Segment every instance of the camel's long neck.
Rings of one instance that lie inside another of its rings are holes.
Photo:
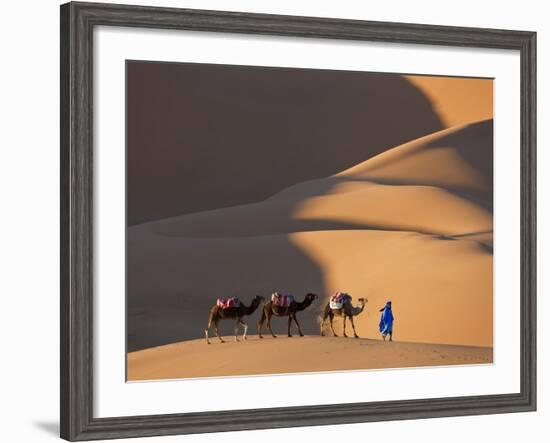
[[[305,309],[309,306],[310,306],[313,300],[309,298],[305,298],[302,302],[298,302],[297,305],[298,305],[297,310],[300,311],[304,310]]]
[[[365,304],[361,304],[361,305],[352,309],[352,315],[358,315],[364,310]]]
[[[253,301],[250,305],[251,306],[246,307],[246,315],[250,315],[255,312],[255,311],[259,305],[259,302],[257,302]]]

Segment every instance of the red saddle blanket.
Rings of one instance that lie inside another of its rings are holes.
[[[216,302],[217,306],[222,309],[235,308],[240,306],[240,300],[236,297],[232,297],[230,298],[218,298]]]
[[[294,298],[292,294],[283,294],[285,295],[276,292],[272,294],[271,299],[272,303],[276,306],[287,307],[294,301]]]

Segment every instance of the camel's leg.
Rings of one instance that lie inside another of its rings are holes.
[[[289,314],[288,319],[288,337],[292,337],[291,332],[291,328],[292,318]]]
[[[237,342],[239,341],[237,336],[238,332],[238,327],[240,322],[238,318],[237,317],[234,327],[234,336],[235,342]]]
[[[330,310],[330,306],[328,304],[325,308],[325,310],[323,316],[321,320],[320,327],[320,335],[323,336],[324,336],[324,325],[326,320],[329,315]]]
[[[350,316],[350,319],[352,326],[354,334],[355,339],[360,337],[357,335],[355,327],[354,322],[353,316]]]
[[[204,332],[205,332],[205,336],[207,344],[210,344],[209,337],[209,330],[210,330],[213,319],[213,315],[210,311],[209,316],[207,326]]]
[[[297,320],[296,313],[292,314],[292,318],[295,322],[298,328],[299,335],[302,337],[305,335],[302,332],[300,325]]]
[[[247,340],[247,336],[248,324],[241,319],[240,318],[239,323],[243,328],[244,329],[243,336],[243,340]]]
[[[262,309],[262,315],[260,320],[258,323],[258,335],[261,340],[263,338],[262,334],[262,330],[263,324],[266,319],[266,316],[265,309]]]
[[[220,334],[219,325],[219,319],[215,319],[214,322],[217,336],[219,339],[221,343],[225,343],[225,342],[221,336]]]
[[[333,324],[334,314],[331,312],[330,311],[329,317],[331,330],[333,334],[333,336],[337,337],[338,336],[335,332],[334,327],[333,329]]]
[[[343,320],[343,336],[346,337],[347,337],[346,330],[346,323],[347,317],[344,313]]]
[[[268,330],[271,334],[273,338],[275,338],[277,337],[273,332],[271,328],[271,320],[272,314],[270,310],[267,314],[267,319],[266,326]]]

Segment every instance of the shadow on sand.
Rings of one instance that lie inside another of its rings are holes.
[[[395,74],[358,72],[197,64],[129,62],[127,70],[127,129],[128,139],[127,178],[128,224],[132,225],[162,218],[260,201],[296,183],[327,176],[352,166],[387,149],[444,128],[426,96],[405,78]]]

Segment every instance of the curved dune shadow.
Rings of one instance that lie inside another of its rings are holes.
[[[345,169],[394,146],[441,129],[443,125],[426,96],[406,79],[396,74],[175,63],[152,63],[132,61],[127,64],[127,139],[128,146],[127,171],[128,224],[131,225],[172,216],[260,201],[293,184],[314,178],[325,177]]]

